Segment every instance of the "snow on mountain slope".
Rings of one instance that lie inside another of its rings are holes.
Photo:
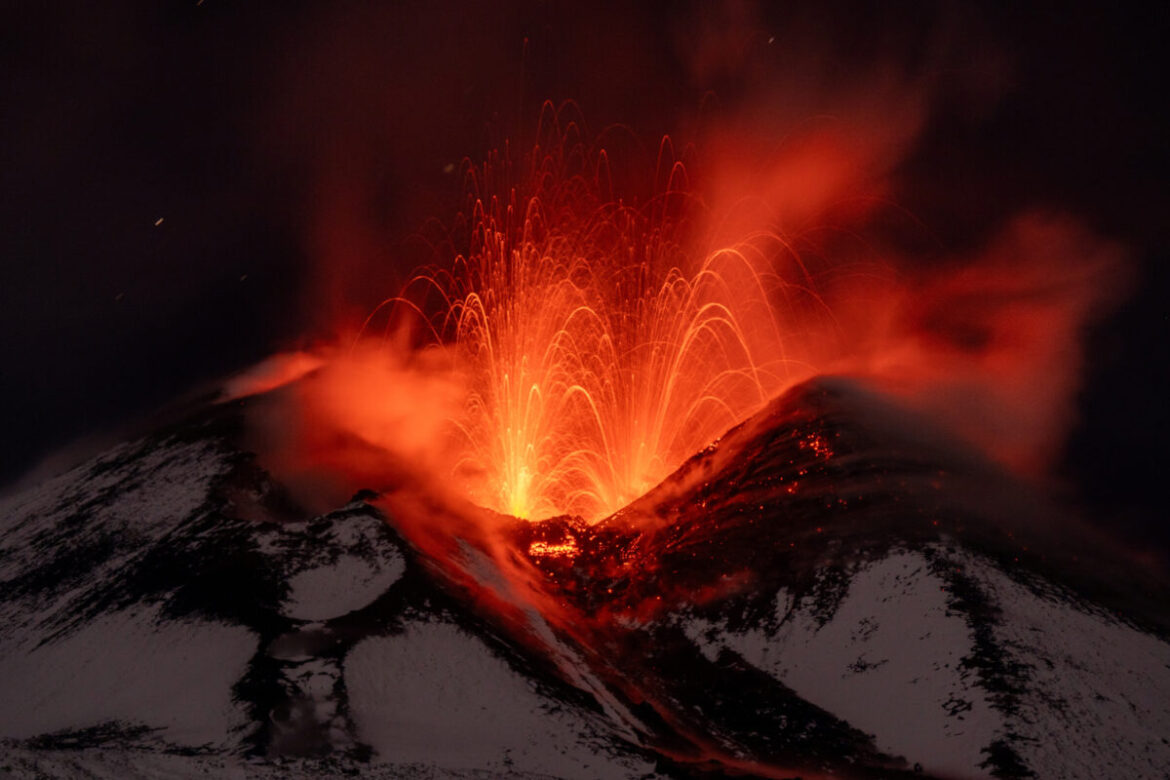
[[[308,777],[360,771],[375,777],[595,777],[632,778],[652,773],[652,763],[611,731],[586,694],[529,667],[479,619],[435,584],[382,515],[362,499],[315,518],[296,508],[250,455],[237,449],[231,414],[214,409],[169,431],[120,446],[59,477],[0,501],[0,765],[0,777],[138,777],[173,776]]]
[[[505,773],[498,770],[454,770],[428,765],[380,764],[346,758],[307,759],[303,758],[271,760],[231,756],[128,751],[95,748],[65,749],[32,748],[0,741],[0,776],[6,780],[184,780],[190,778],[215,778],[219,780],[305,780],[313,778],[359,777],[365,780],[533,780],[550,780],[550,776],[513,770]]]
[[[828,616],[810,599],[796,599],[782,590],[775,601],[776,630],[760,627],[735,630],[699,616],[680,623],[710,659],[727,650],[787,685],[809,701],[873,735],[878,748],[918,764],[928,773],[957,777],[992,777],[992,753],[1010,746],[1022,763],[1020,772],[1055,778],[1099,778],[1107,765],[1111,777],[1159,778],[1170,764],[1170,747],[1163,729],[1170,721],[1170,645],[1054,590],[1041,593],[1009,577],[982,557],[936,547],[921,551],[902,550],[858,566],[849,578],[847,594]],[[976,623],[960,600],[975,592],[989,601],[981,608],[995,617],[986,623]],[[965,593],[943,571],[963,578]]]
[[[917,553],[900,552],[862,567],[850,580],[848,593],[828,622],[782,590],[776,602],[776,616],[781,628],[771,637],[764,628],[731,633],[708,621],[697,620],[684,624],[684,629],[713,659],[724,647],[783,682],[805,698],[872,735],[881,750],[917,761],[931,773],[964,776],[977,771],[982,749],[993,741],[994,717],[972,671],[961,666],[971,644],[970,630],[961,616],[949,610],[943,581],[931,572],[930,562]]]
[[[1100,779],[1105,766],[1114,777],[1166,777],[1170,770],[1170,644],[1103,610],[1050,588],[1028,587],[1010,578],[983,558],[965,555],[955,559],[1000,612],[991,632],[994,640],[1014,663],[1020,689],[1010,704],[1002,733],[1016,735],[1023,760],[1041,777]]]
[[[26,492],[0,502],[0,584],[0,617],[6,625],[0,646],[0,735],[21,739],[49,733],[107,729],[135,739],[192,747],[224,749],[235,744],[235,733],[247,719],[231,692],[258,646],[258,636],[247,628],[191,617],[167,621],[157,602],[129,596],[121,587],[152,549],[178,531],[206,501],[211,482],[229,468],[223,453],[209,443],[169,440],[122,445],[96,460]]]
[[[451,531],[428,511],[409,518],[366,491],[325,515],[306,513],[240,444],[238,411],[213,407],[0,503],[0,777],[310,777],[357,773],[376,778],[602,778],[767,776],[934,777],[1165,778],[1170,756],[1170,656],[1162,581],[1127,576],[1126,563],[1033,516],[1019,485],[960,454],[901,436],[900,420],[840,382],[803,385],[706,450],[628,510],[593,528],[567,517],[531,524],[503,519],[498,536]],[[441,533],[446,546],[407,541],[418,526]],[[539,544],[567,540],[573,556],[541,556]]]
[[[375,525],[353,525],[341,527],[333,535],[332,544],[321,546],[315,559],[306,562],[306,567],[287,577],[288,595],[282,607],[283,615],[297,620],[318,621],[338,617],[367,606],[389,589],[405,573],[405,561],[398,552],[384,544],[379,545]],[[290,524],[281,530],[286,534],[298,528],[296,524]]]
[[[207,500],[211,483],[230,468],[225,454],[210,441],[144,440],[119,446],[108,453],[34,488],[0,500],[0,583],[5,586],[0,605],[0,616],[9,624],[32,629],[31,621],[42,627],[63,628],[92,605],[85,602],[91,583],[117,580],[120,572],[136,563],[151,548],[191,518]]]
[[[79,731],[112,723],[139,724],[150,730],[149,737],[168,744],[221,750],[234,746],[233,732],[245,726],[247,716],[233,698],[232,688],[245,671],[257,644],[257,636],[246,629],[197,620],[161,621],[157,608],[146,607],[104,615],[67,635],[38,648],[0,644],[0,688],[5,694],[0,703],[0,734],[15,738],[27,738],[49,733]]]
[[[489,651],[482,641],[451,624],[408,622],[401,636],[369,638],[358,644],[346,658],[345,676],[358,735],[374,748],[378,758],[437,766],[446,769],[487,769],[502,772],[523,771],[583,780],[644,776],[654,766],[639,755],[614,753],[607,742],[605,725],[597,715],[552,699],[532,679],[526,679]]]

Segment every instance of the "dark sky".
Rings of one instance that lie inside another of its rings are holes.
[[[1170,549],[1160,494],[1166,460],[1168,335],[1167,124],[1164,120],[1166,11],[1119,10],[1112,4],[875,3],[868,10],[851,3],[440,3],[176,1],[107,2],[6,2],[0,9],[0,404],[4,414],[0,481],[11,481],[67,441],[121,426],[198,384],[293,344],[328,321],[324,298],[358,288],[384,294],[410,265],[403,239],[427,217],[449,215],[459,194],[445,166],[532,130],[541,100],[575,99],[594,128],[621,121],[643,138],[686,131],[713,97],[725,108],[776,94],[802,67],[817,71],[807,82],[838,86],[887,63],[932,76],[932,109],[913,150],[898,164],[896,197],[948,248],[962,250],[1016,210],[1042,205],[1072,214],[1096,233],[1128,246],[1139,279],[1127,304],[1089,334],[1091,372],[1062,471],[1100,521],[1131,539]],[[743,30],[768,33],[782,54],[762,66],[717,54]],[[331,251],[347,257],[350,278],[335,290],[319,274]]]

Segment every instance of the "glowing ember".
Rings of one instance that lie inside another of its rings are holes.
[[[575,557],[579,552],[579,548],[573,539],[565,542],[553,543],[542,541],[533,542],[529,547],[528,552],[530,556],[537,557]]]
[[[814,433],[810,433],[800,440],[798,446],[802,449],[810,449],[815,453],[817,457],[825,459],[831,458],[833,453],[831,447],[823,437]]]

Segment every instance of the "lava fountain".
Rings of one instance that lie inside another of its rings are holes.
[[[912,262],[858,240],[874,215],[856,203],[881,204],[860,163],[844,165],[862,156],[840,132],[799,140],[740,187],[744,198],[730,201],[709,186],[728,177],[719,165],[684,165],[668,137],[658,147],[656,163],[640,166],[606,150],[624,146],[617,130],[589,142],[580,124],[547,105],[533,149],[517,163],[507,148],[481,164],[463,161],[464,200],[454,225],[429,238],[433,259],[344,338],[324,349],[271,361],[227,388],[233,398],[287,384],[291,403],[260,426],[269,464],[299,486],[327,486],[333,499],[409,481],[505,515],[535,520],[567,514],[594,523],[636,500],[692,456],[788,388],[817,374],[847,374],[918,409],[999,462],[1028,477],[1043,477],[1068,431],[1083,365],[1081,329],[1119,299],[1126,275],[1123,251],[1064,217],[1036,212],[1019,215],[972,255]],[[797,233],[777,230],[776,213],[805,213]],[[810,203],[798,209],[794,180],[808,187]],[[834,237],[820,244],[807,236],[819,230]],[[817,187],[818,164],[828,160],[824,183]]]
[[[509,185],[507,162],[497,155],[480,167],[466,163],[466,248],[445,265],[424,269],[367,321],[367,330],[380,315],[399,328],[408,322],[424,346],[448,348],[466,381],[466,399],[449,421],[455,448],[454,475],[464,494],[476,503],[513,516],[535,519],[566,514],[597,521],[642,495],[691,455],[756,410],[809,368],[807,353],[797,345],[801,330],[829,323],[828,312],[815,294],[809,272],[777,234],[760,232],[727,246],[710,247],[701,234],[702,205],[689,188],[686,167],[675,159],[669,137],[660,144],[656,179],[666,185],[643,205],[609,197],[612,177],[605,149],[587,149],[573,123],[560,129],[553,116],[550,142],[534,147],[522,182]]]

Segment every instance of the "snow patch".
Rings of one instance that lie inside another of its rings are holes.
[[[163,621],[155,607],[144,607],[102,616],[66,637],[38,647],[21,646],[11,639],[0,644],[0,736],[21,739],[62,731],[78,730],[115,722],[161,730],[155,737],[172,744],[193,747],[231,748],[232,730],[245,724],[245,715],[233,700],[232,688],[243,675],[258,643],[256,635],[243,628],[197,620]]]
[[[424,764],[454,770],[475,768],[500,773],[531,772],[584,780],[639,777],[652,770],[652,765],[631,755],[620,755],[585,713],[541,696],[533,683],[520,676],[478,639],[447,623],[412,623],[401,636],[370,638],[354,647],[345,660],[346,686],[350,696],[350,710],[360,738],[372,746],[381,761]]]
[[[375,560],[346,555],[331,564],[304,570],[290,577],[288,581],[289,595],[282,608],[283,615],[294,619],[312,621],[327,620],[362,608],[370,604],[389,589],[405,572],[405,562],[400,554],[384,554]]]
[[[150,525],[169,527],[165,521],[190,516],[206,499],[211,481],[230,466],[213,442],[185,442],[169,439],[158,442],[145,439],[117,446],[93,460],[31,488],[0,499],[0,528],[10,546],[43,528],[43,518],[60,517],[74,511],[91,510],[105,520],[138,531]],[[107,504],[100,501],[105,496],[111,499]]]
[[[847,593],[829,622],[821,626],[809,604],[793,604],[784,591],[778,595],[777,613],[782,622],[774,637],[759,629],[727,634],[708,621],[695,621],[684,628],[710,659],[725,647],[785,684],[803,698],[873,735],[878,749],[922,764],[927,773],[962,776],[982,775],[983,749],[993,741],[1001,719],[991,708],[973,670],[961,668],[974,643],[964,617],[950,610],[944,582],[930,570],[930,563],[921,553],[899,552],[860,568],[853,576]]]
[[[68,585],[83,575],[89,583],[113,580],[118,570],[195,515],[206,502],[214,479],[228,470],[229,462],[212,443],[186,443],[173,440],[156,443],[145,440],[123,446],[37,487],[0,500],[0,582],[18,579],[68,550],[106,550],[107,556],[90,571],[65,571],[56,589],[68,591]],[[37,619],[46,620],[58,612],[69,613],[75,593],[58,593],[54,604],[34,604]],[[4,620],[14,620],[13,614],[0,614]]]
[[[1090,610],[1059,594],[1044,597],[1016,582],[982,559],[965,555],[964,568],[1001,609],[1002,618],[993,629],[995,637],[1016,662],[1026,667],[1026,692],[1020,697],[1016,712],[1006,722],[1006,731],[1018,735],[1013,745],[1027,766],[1040,776],[1093,780],[1104,775],[1132,778],[1165,778],[1170,760],[1170,644],[1097,610]]]
[[[1054,588],[1045,593],[1018,582],[979,555],[936,549],[934,556],[903,551],[860,567],[852,576],[847,594],[827,622],[818,621],[813,604],[779,592],[776,607],[780,626],[773,634],[760,628],[731,633],[720,623],[692,618],[682,627],[709,660],[728,649],[793,689],[798,695],[873,735],[878,749],[922,764],[926,772],[958,777],[989,776],[988,749],[997,741],[1007,745],[1036,776],[1090,780],[1102,776],[1164,778],[1170,754],[1170,644]],[[1004,702],[995,702],[973,663],[977,647],[970,618],[957,608],[933,557],[955,567],[986,597],[993,613],[980,619],[1002,663],[1011,667],[1021,689]]]
[[[0,775],[7,780],[147,780],[194,778],[224,780],[317,780],[321,778],[360,777],[364,780],[501,780],[499,771],[475,770],[453,770],[417,765],[391,764],[371,764],[347,758],[310,759],[298,758],[267,759],[118,750],[103,748],[56,750],[35,749],[0,741]],[[547,774],[538,775],[513,771],[505,776],[514,780],[551,780]]]

